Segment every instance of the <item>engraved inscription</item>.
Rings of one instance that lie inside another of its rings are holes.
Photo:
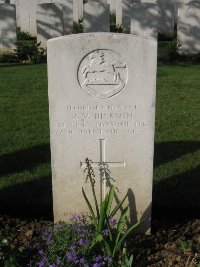
[[[85,56],[81,62],[78,69],[78,75],[79,83],[82,89],[89,95],[97,98],[104,99],[109,98],[121,92],[125,87],[127,83],[128,77],[128,69],[126,63],[123,62],[118,54],[110,50],[99,49],[92,52]]]
[[[154,128],[154,123],[150,121],[137,121],[137,105],[66,105],[66,117],[68,118],[65,122],[61,121],[56,124],[56,133],[60,135],[66,134],[67,135],[99,135],[99,137],[106,135],[128,135],[147,134],[153,132]]]

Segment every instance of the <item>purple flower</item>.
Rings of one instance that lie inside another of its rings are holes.
[[[82,216],[78,214],[73,214],[69,217],[71,218],[69,219],[72,223],[77,222],[81,222],[82,220]]]
[[[84,257],[83,259],[82,257],[79,262],[81,264],[83,264],[85,261]]]
[[[103,257],[101,255],[97,255],[99,256],[95,257],[95,261],[98,262],[100,262],[101,261]]]
[[[39,250],[38,253],[40,255],[44,254],[43,253],[43,250]]]
[[[44,232],[44,237],[47,243],[48,244],[49,244],[52,238],[52,233],[50,233],[47,231]]]
[[[111,257],[106,257],[103,259],[109,263],[111,263],[113,261]]]
[[[111,226],[115,226],[118,222],[118,220],[114,218],[110,218],[109,221],[109,223]]]
[[[77,257],[78,258],[76,253],[67,253],[66,256],[67,260],[71,261],[75,261],[73,262],[77,261]]]
[[[104,229],[102,232],[102,233],[104,236],[108,236],[109,234],[109,230],[108,229]]]
[[[44,267],[47,259],[45,256],[40,262],[39,261],[38,267]]]
[[[69,250],[74,251],[76,247],[77,246],[71,245],[69,248]]]
[[[61,265],[61,260],[59,259],[56,260],[56,264],[57,266]]]
[[[79,245],[81,246],[85,245],[89,245],[90,243],[91,242],[87,239],[85,239],[81,238],[78,242]]]
[[[101,267],[105,266],[105,263],[103,262],[99,262],[101,263],[94,263],[92,267]]]

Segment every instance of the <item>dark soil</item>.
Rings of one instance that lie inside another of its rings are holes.
[[[158,221],[153,221],[152,226],[152,234],[148,235],[138,235],[131,242],[132,253],[134,254],[134,267],[167,267],[171,266],[176,267],[199,267],[200,261],[200,219],[195,219],[170,227],[168,222],[165,226]],[[52,222],[46,221],[32,221],[22,220],[10,217],[2,216],[0,219],[0,230],[5,233],[10,241],[13,249],[16,247],[22,246],[25,248],[30,247],[33,242],[37,241],[37,233],[52,225]]]

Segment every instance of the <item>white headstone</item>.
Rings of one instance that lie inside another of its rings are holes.
[[[79,23],[79,19],[80,21],[83,17],[83,0],[73,0],[73,20],[75,23]]]
[[[145,3],[136,3],[132,5],[131,12],[132,15],[131,20],[131,33],[135,35],[146,37],[151,37],[157,39],[158,27],[158,11],[155,4]]]
[[[16,47],[16,44],[15,44],[17,40],[16,35],[16,10],[14,5],[6,4],[0,4],[0,49],[12,49]]]
[[[122,24],[122,0],[116,0],[116,24],[117,26],[121,26]]]
[[[70,34],[73,32],[73,0],[38,0],[38,4],[51,3],[57,4],[61,4],[63,8],[63,17],[64,29],[64,33],[65,35]]]
[[[16,9],[16,23],[17,27],[20,27],[20,11],[19,4],[19,0],[10,0],[9,3],[13,5],[15,5]]]
[[[171,38],[174,36],[174,32],[175,16],[175,3],[174,1],[166,0],[159,0],[158,6],[159,18],[159,32],[164,35]]]
[[[114,14],[116,14],[116,1],[118,0],[108,0],[107,2],[110,6],[110,12]]]
[[[36,0],[19,0],[19,7],[20,11],[19,18],[19,22],[21,31],[27,32],[31,34],[32,36],[36,36],[37,35],[36,22]]]
[[[190,3],[186,4],[181,4],[179,5],[178,26],[178,30],[177,35],[178,43],[181,44],[180,51],[187,54],[193,54],[200,53],[200,2],[198,1],[191,1]]]
[[[37,43],[41,42],[41,46],[45,48],[46,48],[47,44],[47,40],[51,39],[52,38],[58,37],[63,35],[63,11],[62,6],[63,5],[50,3],[51,4],[41,4],[37,6]]]
[[[85,3],[84,6],[84,13],[83,22],[84,32],[109,32],[110,30],[110,6],[102,0],[103,1],[88,1],[88,3]]]
[[[93,165],[96,173],[95,189],[100,198],[100,183],[99,172],[103,170],[98,164],[102,163],[107,166],[110,173],[106,171],[106,191],[113,183],[118,189],[117,198],[121,200],[128,191],[128,200],[130,207],[131,222],[134,222],[142,217],[146,219],[144,223],[145,231],[150,227],[152,188],[155,102],[157,54],[157,43],[155,39],[123,34],[101,33],[93,33],[89,34],[80,34],[62,37],[48,41],[48,72],[51,144],[53,187],[54,218],[55,222],[74,212],[86,212],[87,208],[80,189],[83,185],[90,198],[90,186],[85,183],[84,163],[87,157],[98,163]]]
[[[122,2],[122,24],[125,31],[128,32],[130,31],[131,19],[131,7],[132,5],[131,0],[121,0]]]

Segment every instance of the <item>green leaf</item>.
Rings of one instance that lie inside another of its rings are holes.
[[[108,217],[110,213],[110,212],[113,199],[115,191],[115,187],[112,185],[110,189],[108,197],[108,201],[106,211]]]
[[[120,209],[124,202],[127,197],[127,193],[125,196],[119,204],[114,208],[109,217],[114,217],[118,210]]]
[[[127,258],[125,259],[127,266],[132,266],[133,260],[133,255],[131,255],[129,259]]]
[[[100,212],[98,226],[98,231],[100,234],[105,227],[106,217],[106,209],[108,198],[107,194],[105,198],[105,199],[102,203],[100,208]]]
[[[84,191],[83,186],[82,188],[82,192],[85,200],[87,204],[91,214],[93,222],[96,228],[97,225],[96,220],[96,218],[94,212],[90,203]]]
[[[128,207],[126,207],[123,211],[120,217],[117,227],[117,233],[115,243],[116,246],[117,244],[119,239],[123,231],[124,227],[126,223],[126,215],[128,211]]]
[[[131,226],[124,234],[121,238],[118,243],[114,249],[114,251],[113,255],[115,255],[115,254],[120,248],[123,242],[124,240],[125,242],[126,237],[141,223],[141,221]]]
[[[107,240],[103,237],[103,240],[105,245],[106,251],[108,256],[112,257],[112,249],[110,245]]]

